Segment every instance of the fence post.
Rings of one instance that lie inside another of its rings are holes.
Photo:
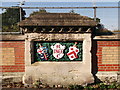
[[[93,7],[94,11],[94,21],[96,21],[96,8],[98,7]]]

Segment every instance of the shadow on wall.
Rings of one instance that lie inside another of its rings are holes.
[[[120,48],[117,49],[119,49],[118,52],[118,56],[119,54],[118,58],[119,62],[118,60],[119,66],[120,67]],[[116,34],[118,35],[118,38],[120,38],[120,34]],[[119,74],[120,72],[120,68],[119,69]],[[120,41],[118,44],[120,45]],[[119,82],[120,82],[120,81],[119,80]]]
[[[98,59],[96,53],[97,55],[97,41],[92,40],[92,47],[91,51],[92,55],[92,70],[91,70],[94,77],[94,81],[95,79],[94,83],[100,83],[101,81],[96,75],[98,71]]]

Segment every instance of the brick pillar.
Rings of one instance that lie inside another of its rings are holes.
[[[98,73],[97,73],[99,77],[105,77],[103,76],[108,77],[116,77],[114,78],[118,79],[117,77],[120,71],[120,66],[119,59],[120,61],[119,57],[120,43],[119,45],[120,41],[115,40],[111,41],[113,40],[109,41],[111,40],[105,41],[101,40],[103,41],[97,41],[97,51],[96,56],[97,54],[98,68]]]

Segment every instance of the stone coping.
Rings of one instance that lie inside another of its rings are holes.
[[[23,35],[0,35],[1,39],[0,37],[0,40],[25,40],[25,37],[27,36]],[[109,36],[105,35],[103,36],[96,36],[92,39],[95,40],[105,40],[103,39],[108,40],[110,40],[113,39],[111,40],[116,39],[120,39],[120,35],[107,35]]]
[[[1,39],[0,37],[0,40],[25,40],[25,36],[23,35],[0,35]]]
[[[120,39],[120,35],[116,34],[117,35],[109,35],[97,36],[94,37],[93,40],[102,40],[106,39],[107,40],[116,39]]]

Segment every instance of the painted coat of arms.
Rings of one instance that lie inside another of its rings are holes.
[[[74,45],[69,47],[69,52],[67,54],[70,60],[73,60],[79,57],[78,56],[77,54],[79,53],[79,50],[76,45],[77,43],[76,41]]]
[[[48,49],[40,44],[39,43],[39,48],[37,50],[38,55],[39,53],[39,58],[42,60],[48,60],[48,56],[49,56],[47,52],[48,50]]]
[[[63,57],[64,55],[63,50],[64,52],[65,46],[60,44],[61,43],[57,43],[53,46],[52,44],[51,48],[53,51],[53,56],[57,59],[59,59]]]

